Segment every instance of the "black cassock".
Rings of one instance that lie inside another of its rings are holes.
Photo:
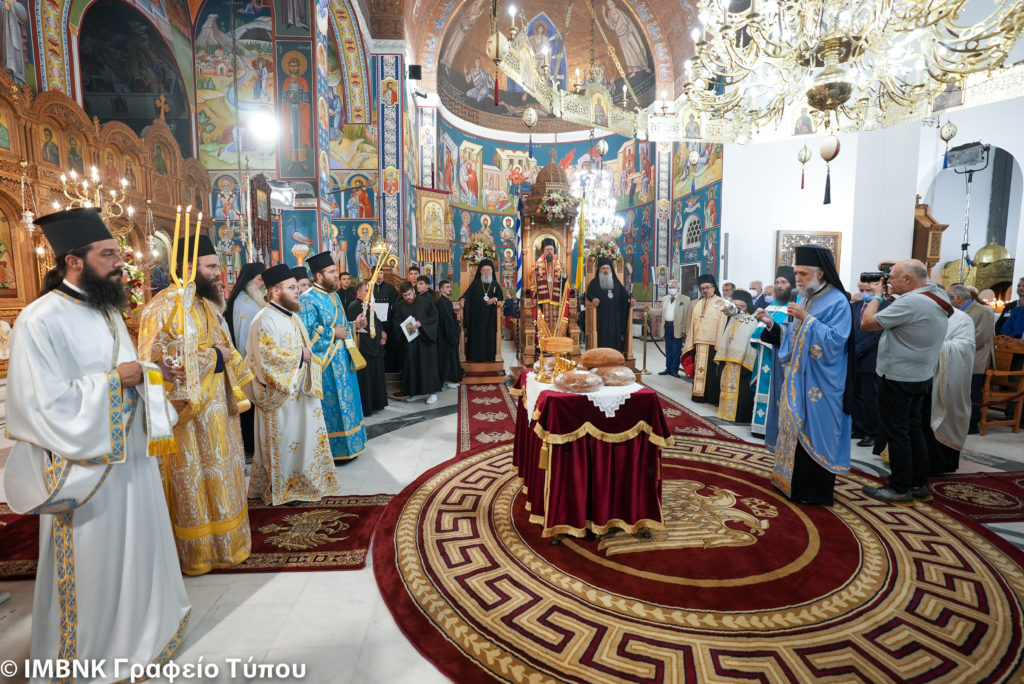
[[[339,288],[337,293],[347,313],[348,310],[348,306],[357,299],[355,294],[356,290],[353,286],[348,288]]]
[[[442,383],[448,382],[457,383],[461,381],[463,373],[459,359],[459,328],[452,303],[447,297],[441,296],[437,302],[439,317],[439,332],[437,344],[439,376]]]
[[[438,311],[429,292],[410,303],[401,298],[394,308],[395,317],[393,321],[396,335],[400,337],[402,345],[401,364],[401,377],[403,394],[410,396],[436,393],[442,388],[437,365]],[[412,342],[407,341],[405,335],[399,325],[410,316],[420,323],[419,334]]]
[[[386,331],[382,326],[382,322],[373,314],[376,337],[371,338],[369,332],[369,320],[366,330],[356,332],[359,349],[367,365],[356,373],[360,390],[363,413],[367,416],[388,406],[384,364],[385,349],[381,342],[382,333]],[[363,302],[354,299],[347,307],[346,314],[350,321],[354,321],[363,311]]]
[[[473,362],[494,362],[497,352],[497,322],[503,296],[502,286],[495,282],[485,286],[477,277],[462,296],[464,303],[463,307],[464,327],[466,334],[466,360]],[[498,299],[497,303],[492,305],[485,303],[484,297]]]
[[[373,294],[375,301],[379,303],[387,303],[389,307],[388,320],[383,323],[385,329],[387,333],[387,342],[385,346],[384,365],[386,372],[399,372],[401,364],[400,357],[401,344],[404,338],[400,339],[401,335],[394,320],[394,308],[399,299],[399,294],[396,288],[388,282],[382,282],[373,286]]]
[[[595,277],[589,284],[586,293],[587,300],[599,299],[601,303],[597,306],[596,319],[598,346],[612,348],[625,353],[625,336],[629,328],[629,296],[622,284],[615,278],[614,287],[611,292],[600,287],[599,278]]]

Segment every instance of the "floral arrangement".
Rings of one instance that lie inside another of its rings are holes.
[[[602,241],[597,243],[590,249],[590,255],[596,259],[607,258],[617,263],[623,259],[616,243],[612,241]]]
[[[124,274],[122,280],[128,295],[128,303],[122,311],[122,315],[125,320],[129,320],[142,308],[144,301],[145,275],[140,267],[135,264],[135,257],[132,249],[123,237],[118,240],[124,263],[123,270]]]
[[[558,219],[564,219],[568,217],[573,206],[573,199],[570,197],[558,192],[550,192],[543,196],[539,207],[539,211],[544,214],[549,222]]]
[[[464,255],[467,260],[472,266],[476,266],[485,259],[489,259],[493,262],[497,262],[498,257],[494,246],[481,239],[475,239],[468,243],[464,251]]]

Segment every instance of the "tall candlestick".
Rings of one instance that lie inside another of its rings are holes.
[[[175,285],[180,287],[181,281],[178,273],[177,258],[178,244],[182,207],[178,204],[176,211],[176,216],[174,234],[174,240],[172,244],[172,251],[170,268],[172,279]]]
[[[193,256],[191,264],[190,278],[188,282],[195,282],[198,266],[197,262],[198,258],[199,244],[200,229],[202,217],[202,212],[198,212],[193,239]]]

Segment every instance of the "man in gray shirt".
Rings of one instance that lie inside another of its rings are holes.
[[[875,296],[866,306],[860,326],[866,331],[884,331],[879,343],[876,368],[881,432],[888,445],[891,474],[886,485],[879,487],[865,487],[864,492],[873,498],[902,505],[913,505],[915,500],[927,501],[932,498],[926,484],[929,472],[929,461],[923,423],[923,409],[930,396],[931,383],[947,328],[947,320],[953,309],[944,290],[927,280],[927,269],[920,261],[912,259],[895,263],[888,281],[892,293],[899,296],[883,311],[878,310],[882,299],[882,282],[872,284]]]

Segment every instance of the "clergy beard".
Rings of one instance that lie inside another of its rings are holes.
[[[481,282],[485,285],[489,285],[493,283],[493,274],[486,274],[488,275],[481,274]]]
[[[610,290],[614,289],[614,280],[612,274],[608,273],[599,273],[599,283],[602,289],[606,290]]]
[[[196,294],[212,303],[215,307],[219,308],[223,306],[223,301],[216,282],[216,278],[207,278],[201,274],[197,274],[195,281],[196,289]]]
[[[806,299],[817,292],[822,287],[822,280],[818,277],[816,277],[810,281],[806,287],[800,286],[797,287],[799,294]]]
[[[127,295],[122,282],[114,282],[109,278],[116,274],[123,274],[121,269],[114,270],[103,276],[87,262],[83,262],[83,270],[80,285],[87,302],[100,309],[109,308],[121,311],[127,303]]]
[[[554,258],[554,254],[545,254],[545,259],[548,263],[552,263]]]
[[[792,292],[792,288],[788,288],[784,289],[776,288],[774,298],[774,304],[785,304],[789,303]]]
[[[330,280],[323,276],[317,284],[317,285],[324,290],[329,293],[333,293],[339,290],[340,285],[339,281],[335,280]]]
[[[261,307],[265,305],[266,302],[265,297],[267,292],[265,287],[257,285],[254,280],[245,285],[245,291],[248,295],[251,298],[258,303]]]
[[[301,311],[301,305],[297,298],[293,298],[283,293],[279,296],[279,299],[274,302],[283,308],[293,312],[297,312]]]

